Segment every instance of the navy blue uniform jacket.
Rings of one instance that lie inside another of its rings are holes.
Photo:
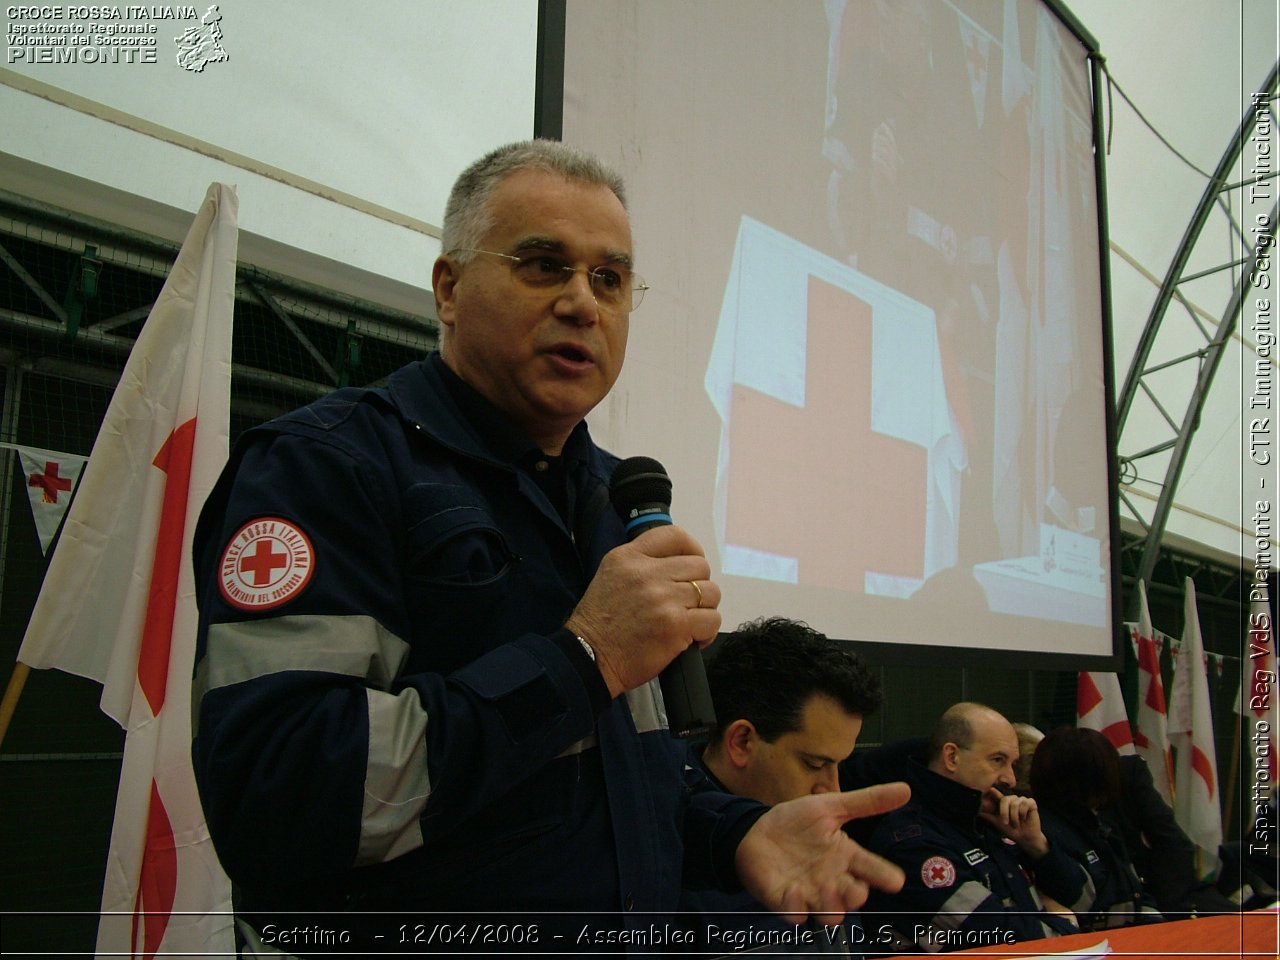
[[[930,951],[1004,942],[1000,940],[962,939],[963,934],[1009,935],[1018,943],[1078,931],[1071,921],[1045,911],[1028,874],[1034,869],[1036,882],[1055,899],[1077,881],[1080,869],[1060,851],[1053,848],[1040,861],[1024,862],[1017,847],[1010,844],[979,815],[982,793],[930,771],[916,760],[907,763],[907,779],[913,793],[909,804],[884,816],[868,844],[870,849],[901,866],[906,875],[904,887],[897,895],[873,891],[863,911],[864,925],[874,930],[887,923],[900,932],[904,940]]]
[[[467,416],[438,356],[395,372],[385,389],[344,389],[244,436],[202,513],[194,548],[201,618],[194,695],[195,772],[215,845],[247,914],[268,910],[595,910],[648,919],[646,912],[675,910],[683,871],[699,883],[732,884],[732,850],[762,808],[751,801],[708,792],[691,801],[682,786],[683,746],[670,737],[656,681],[613,700],[592,661],[563,626],[606,552],[625,538],[604,494],[617,459],[593,445],[581,424],[564,451],[571,464],[569,524],[507,450]]]

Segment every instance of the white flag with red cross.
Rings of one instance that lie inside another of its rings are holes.
[[[1200,875],[1206,877],[1215,871],[1219,860],[1218,851],[1222,841],[1222,823],[1216,754],[1208,681],[1208,665],[1200,629],[1193,580],[1185,579],[1185,616],[1182,642],[1175,653],[1173,681],[1169,705],[1169,734],[1175,753],[1175,818],[1196,846]]]
[[[234,955],[229,883],[213,850],[191,769],[191,685],[197,619],[190,547],[198,513],[227,458],[232,331],[237,245],[237,199],[233,188],[215,183],[209,190],[155,304],[131,352],[92,449],[89,464],[46,574],[18,659],[34,668],[59,668],[103,683],[101,709],[124,727],[126,738],[98,930],[97,955],[144,957],[205,954]]]
[[[1077,727],[1099,731],[1114,745],[1120,754],[1129,755],[1135,752],[1133,737],[1118,678],[1115,673],[1081,672],[1078,677],[1077,696]]]
[[[75,487],[87,458],[72,454],[15,445],[21,467],[22,481],[26,488],[42,553],[46,554],[72,499]]]
[[[1174,777],[1173,758],[1169,738],[1167,705],[1160,662],[1161,652],[1166,645],[1167,638],[1152,627],[1144,580],[1139,582],[1139,620],[1129,625],[1138,664],[1139,687],[1134,738],[1137,752],[1147,762],[1155,788],[1171,807],[1174,801]]]

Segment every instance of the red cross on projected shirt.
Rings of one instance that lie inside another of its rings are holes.
[[[257,542],[254,553],[241,559],[239,568],[242,573],[249,573],[253,575],[253,585],[259,587],[267,585],[271,581],[274,571],[289,566],[289,555],[285,552],[274,552],[271,540],[263,538]]]
[[[734,386],[730,427],[732,458],[728,481],[727,543],[798,559],[800,584],[863,591],[867,571],[916,578],[923,577],[927,453],[915,444],[876,432],[871,428],[872,320],[870,305],[850,293],[810,277],[804,408],[799,408],[744,386]],[[929,369],[922,345],[921,370]]]
[[[33,473],[28,476],[28,486],[42,488],[42,499],[44,503],[55,505],[58,501],[58,494],[62,491],[70,491],[72,487],[72,479],[60,477],[60,464],[56,461],[47,461],[43,473]]]
[[[948,871],[944,866],[936,864],[931,867],[930,872],[931,879],[938,882],[945,881]]]

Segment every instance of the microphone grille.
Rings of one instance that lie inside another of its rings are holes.
[[[616,512],[625,520],[636,506],[647,504],[662,504],[669,508],[672,496],[672,483],[663,465],[652,457],[636,456],[622,461],[615,470],[610,483],[610,499]]]

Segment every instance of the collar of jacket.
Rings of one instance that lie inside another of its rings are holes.
[[[532,457],[539,453],[535,444],[490,404],[476,393],[475,407],[483,409],[483,416],[477,416],[477,411],[466,409],[459,403],[454,389],[472,389],[459,379],[456,387],[451,387],[444,377],[450,376],[439,354],[432,354],[394,372],[388,379],[387,390],[390,399],[405,419],[420,426],[436,441],[460,453],[509,470],[524,457]],[[588,430],[585,421],[578,424],[565,447],[565,456],[584,458],[590,447]]]
[[[581,550],[590,547],[599,508],[588,501],[591,488],[607,487],[619,459],[592,443],[585,421],[579,423],[566,444],[564,455],[585,467],[585,488],[577,491],[584,498],[572,512],[586,511],[585,519],[573,529],[533,480],[531,472],[533,460],[539,453],[533,442],[476,392],[469,399],[475,403],[460,404],[457,390],[472,390],[460,380],[451,386],[445,378],[450,375],[439,354],[432,354],[395,371],[388,379],[385,395],[405,421],[418,427],[426,437],[459,455],[496,469],[508,475],[517,489],[572,538],[582,537]],[[520,469],[521,450],[530,469]]]
[[[688,745],[687,750],[686,764],[694,769],[710,783],[719,792],[731,794],[735,791],[728,789],[718,778],[706,763],[705,754],[707,743],[695,742]]]
[[[907,779],[912,791],[912,798],[933,813],[964,828],[973,829],[981,807],[982,793],[930,770],[913,756],[907,763]]]

